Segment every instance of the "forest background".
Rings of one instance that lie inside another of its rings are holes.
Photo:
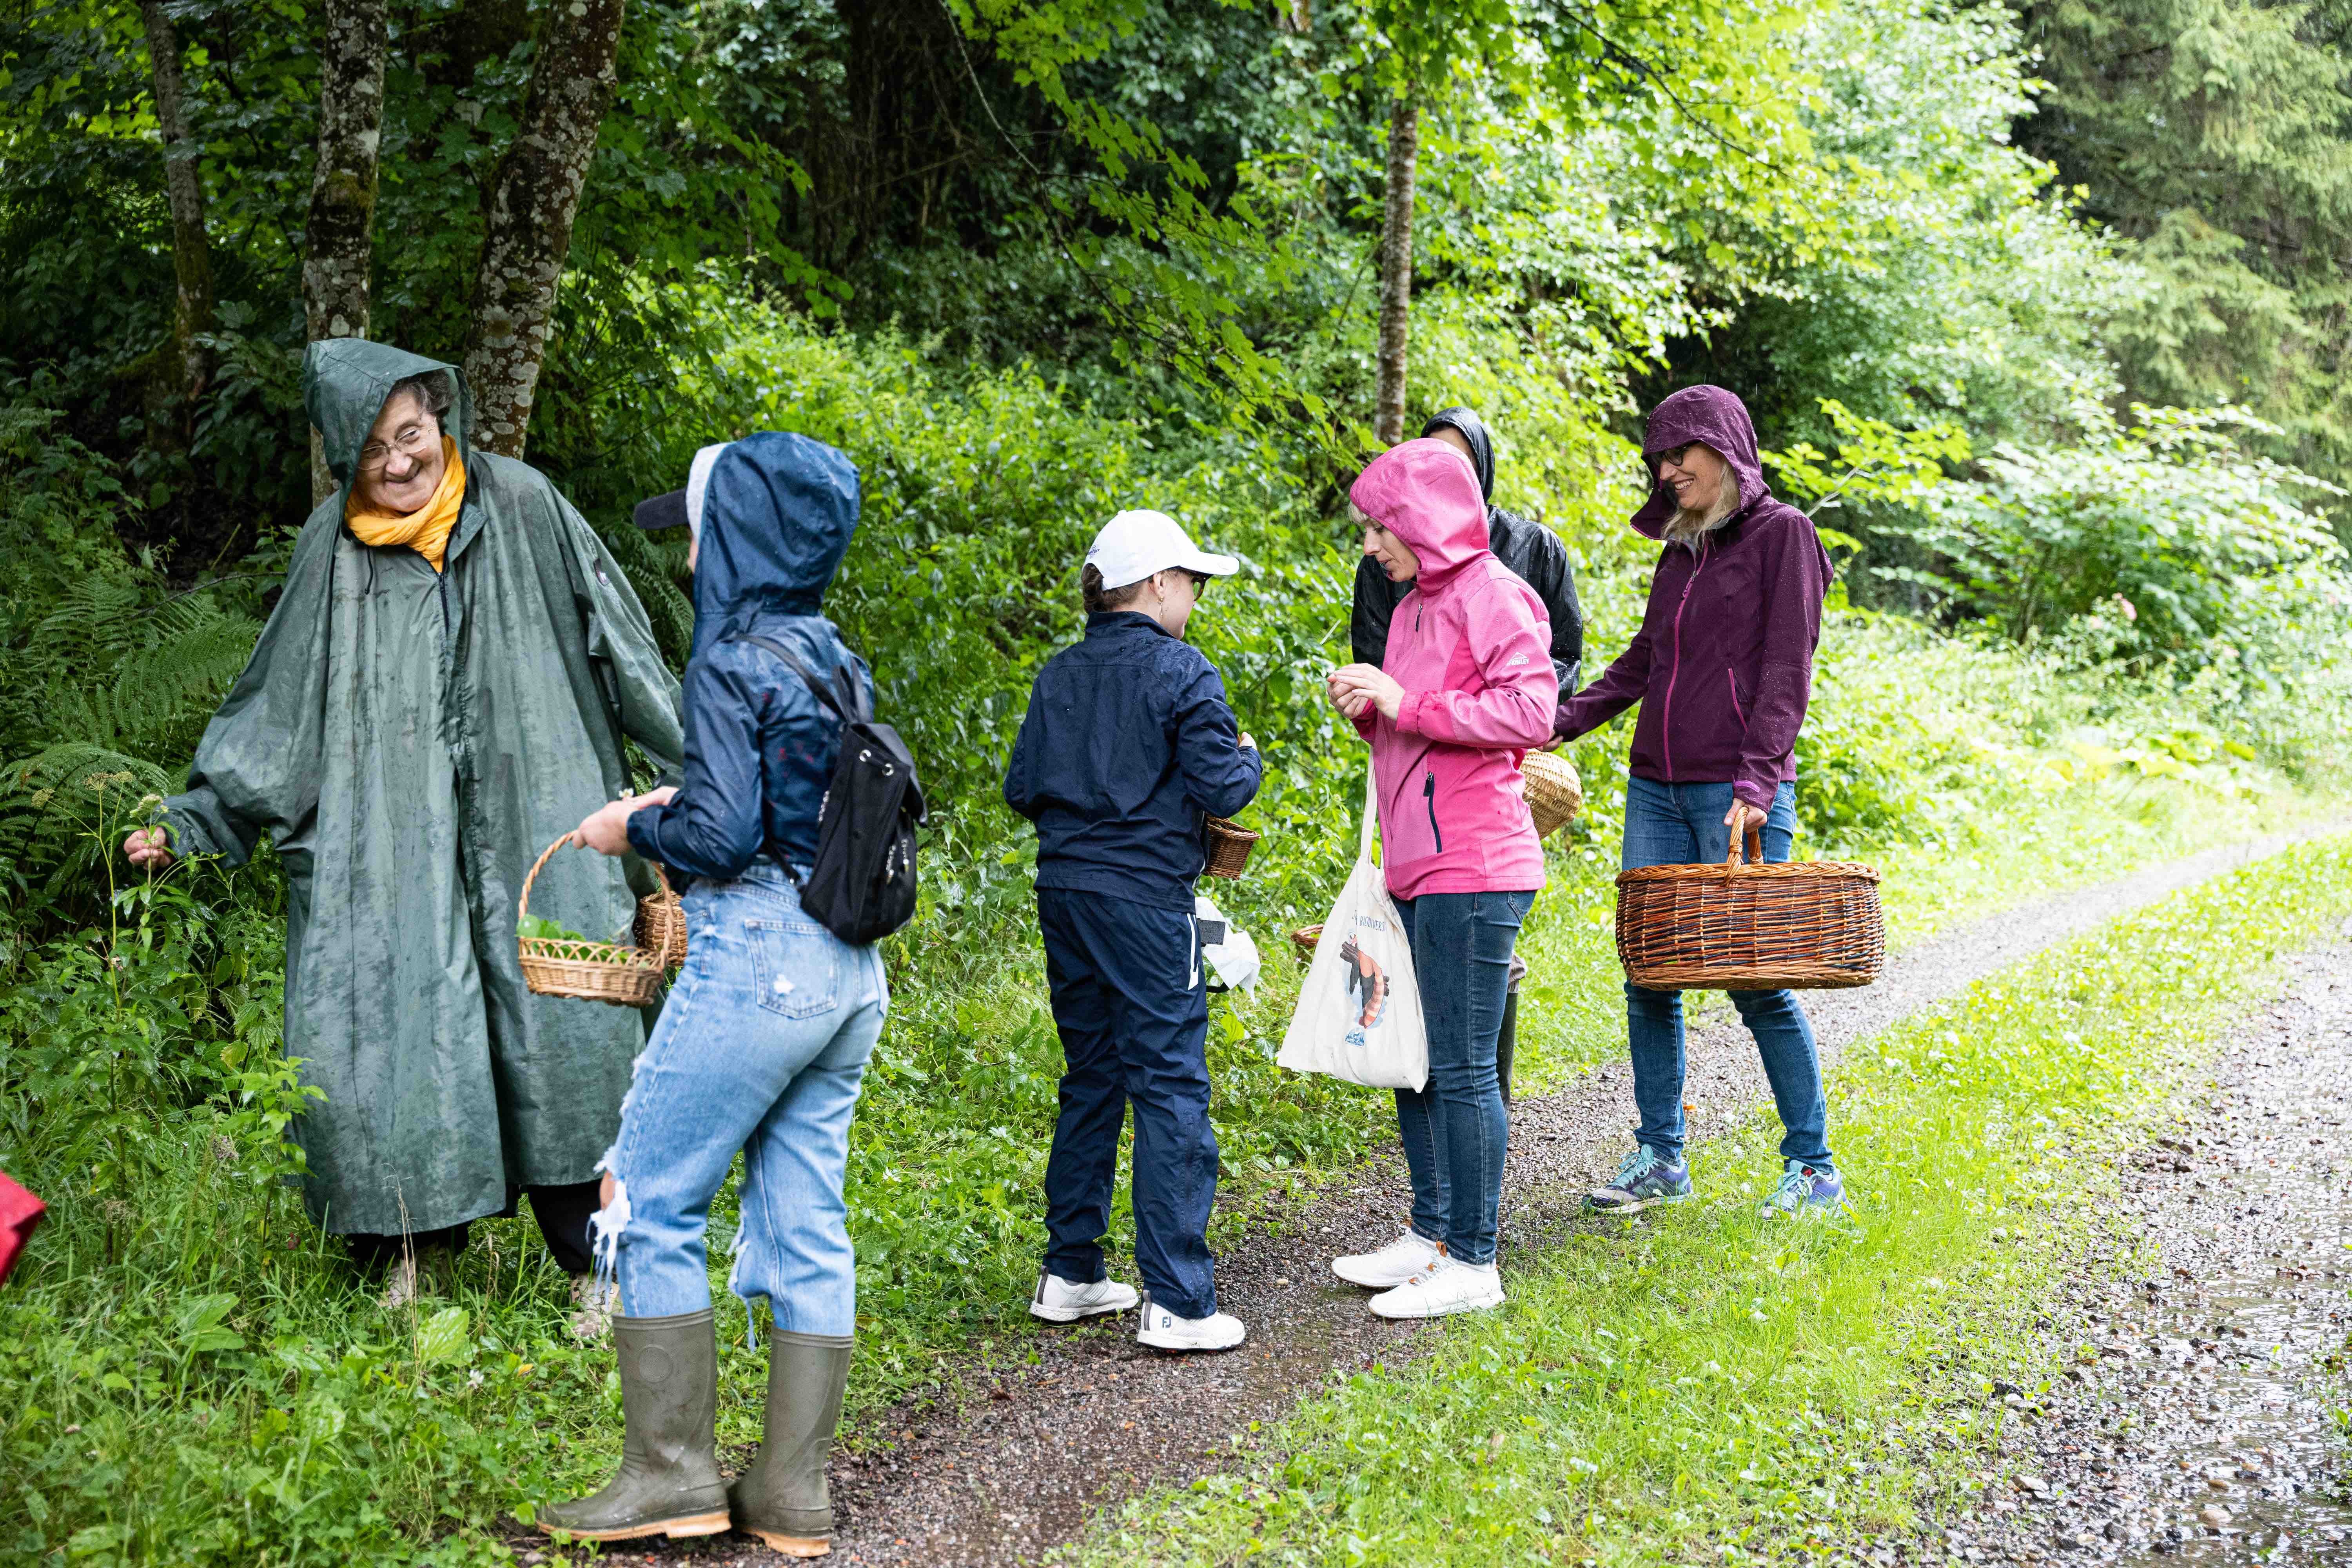
[[[1034,668],[1078,631],[1077,562],[1110,511],[1157,505],[1247,563],[1195,623],[1270,763],[1251,876],[1220,895],[1267,952],[1268,985],[1215,1010],[1219,1131],[1236,1208],[1303,1190],[1373,1146],[1383,1103],[1271,1068],[1291,987],[1282,931],[1319,916],[1350,854],[1362,753],[1318,700],[1321,673],[1347,658],[1345,480],[1370,450],[1450,403],[1477,407],[1499,436],[1498,500],[1557,530],[1579,566],[1591,678],[1636,625],[1652,551],[1631,534],[1642,410],[1675,386],[1713,380],[1748,400],[1780,494],[1812,508],[1842,564],[1801,765],[1801,853],[1879,860],[1900,933],[2306,809],[2352,759],[2344,566],[2352,437],[2342,361],[2352,329],[2352,102],[2342,5],[2172,0],[1948,5],[1916,0],[1159,4],[1147,0],[335,0],[0,1],[0,1163],[57,1206],[0,1311],[0,1550],[108,1563],[499,1558],[504,1521],[596,1469],[616,1432],[604,1360],[563,1334],[562,1282],[508,1226],[468,1255],[455,1299],[387,1314],[289,1202],[279,1131],[302,1100],[277,1037],[283,896],[270,858],[134,882],[108,848],[177,777],[257,635],[316,484],[298,395],[303,342],[353,331],[467,364],[492,444],[547,470],[616,551],[676,659],[691,630],[682,546],[625,524],[706,440],[780,426],[839,444],[863,470],[866,520],[829,604],[919,753],[933,802],[921,917],[889,949],[898,1004],[862,1111],[851,1189],[865,1308],[853,1423],[940,1384],[940,1352],[990,1353],[1024,1300],[1056,1058],[1028,921],[1033,840],[997,799]],[[1622,1047],[1606,930],[1627,735],[1622,724],[1574,747],[1591,807],[1560,840],[1534,924],[1521,1072],[1534,1088]]]

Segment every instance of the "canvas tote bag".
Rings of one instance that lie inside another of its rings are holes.
[[[1423,1089],[1429,1072],[1424,1019],[1409,944],[1381,871],[1371,858],[1377,793],[1369,779],[1357,860],[1322,929],[1296,1010],[1277,1057],[1277,1065],[1294,1071],[1320,1074],[1370,1087]]]

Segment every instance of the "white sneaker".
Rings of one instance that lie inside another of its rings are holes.
[[[1176,1352],[1230,1350],[1243,1343],[1247,1334],[1243,1321],[1221,1311],[1202,1319],[1181,1318],[1146,1298],[1143,1301],[1138,1336],[1139,1342],[1146,1347]]]
[[[1368,1305],[1374,1314],[1390,1319],[1424,1319],[1502,1306],[1506,1300],[1496,1264],[1472,1266],[1442,1255],[1423,1272],[1403,1284],[1372,1299]]]
[[[1331,1265],[1332,1270],[1340,1279],[1363,1287],[1384,1290],[1404,1284],[1428,1268],[1441,1254],[1438,1245],[1409,1230],[1396,1241],[1374,1252],[1339,1257]]]
[[[1137,1305],[1139,1297],[1133,1288],[1108,1279],[1083,1284],[1069,1281],[1041,1269],[1038,1284],[1028,1309],[1033,1316],[1049,1322],[1068,1323],[1091,1316],[1123,1311]]]

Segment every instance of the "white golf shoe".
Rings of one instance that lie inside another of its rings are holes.
[[[1144,1298],[1138,1335],[1140,1345],[1171,1352],[1226,1351],[1243,1343],[1247,1334],[1243,1321],[1221,1311],[1201,1319],[1182,1318]]]
[[[1070,1281],[1042,1269],[1029,1310],[1033,1316],[1050,1322],[1069,1323],[1092,1316],[1121,1312],[1137,1305],[1139,1297],[1133,1288],[1108,1279],[1083,1284]]]
[[[1370,1253],[1339,1257],[1331,1265],[1332,1270],[1340,1279],[1363,1287],[1383,1290],[1401,1286],[1427,1269],[1441,1255],[1439,1245],[1408,1230],[1398,1240]]]

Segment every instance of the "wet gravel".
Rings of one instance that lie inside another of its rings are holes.
[[[1249,1324],[1248,1344],[1221,1356],[1169,1357],[1139,1347],[1126,1321],[1034,1331],[1034,1363],[964,1370],[961,1408],[909,1405],[866,1426],[882,1438],[835,1454],[831,1482],[841,1527],[832,1561],[850,1564],[992,1564],[1028,1561],[1079,1534],[1092,1513],[1152,1487],[1220,1470],[1259,1441],[1250,1424],[1270,1426],[1318,1387],[1378,1361],[1392,1364],[1444,1326],[1389,1324],[1364,1310],[1365,1293],[1341,1285],[1328,1271],[1331,1256],[1383,1245],[1400,1230],[1408,1205],[1401,1153],[1391,1143],[1345,1184],[1265,1215],[1219,1256],[1219,1304]],[[1895,955],[1874,987],[1806,996],[1823,1058],[2043,949],[2133,909],[2285,847],[2298,833],[2210,851],[1979,921]],[[1507,1281],[1513,1251],[1545,1239],[1545,1219],[1611,1173],[1632,1142],[1630,1069],[1620,1060],[1592,1070],[1559,1093],[1517,1100],[1511,1112],[1503,1259]],[[1751,1040],[1733,1019],[1696,1028],[1689,1040],[1687,1098],[1694,1143],[1769,1099]],[[601,1561],[681,1562],[727,1568],[785,1562],[740,1535],[696,1542],[625,1543]]]
[[[2075,1362],[2046,1394],[1997,1384],[1992,1396],[2011,1407],[2000,1447],[2012,1460],[2006,1473],[1983,1472],[1984,1494],[1925,1550],[1928,1560],[2222,1564],[2352,1563],[2352,1510],[2335,1415],[2352,1396],[2345,1373],[2352,1202],[2352,946],[2297,959],[2288,996],[2238,1031],[2210,1075],[2217,1084],[2190,1113],[2188,1129],[2142,1150],[2124,1170],[2124,1216],[2153,1259],[2136,1271],[2126,1258],[2092,1259],[2049,1316],[2042,1364]]]

